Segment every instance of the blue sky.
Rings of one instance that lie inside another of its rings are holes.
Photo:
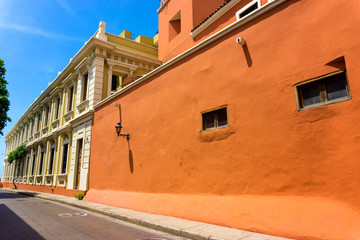
[[[115,34],[119,34],[125,29],[133,32],[133,36],[143,35],[153,37],[158,32],[158,16],[156,11],[160,5],[159,0],[108,0],[104,1],[96,0],[0,0],[0,58],[4,60],[7,71],[5,76],[9,84],[10,100],[11,104],[9,114],[12,120],[4,130],[5,135],[0,137],[0,158],[2,163],[5,152],[5,136],[26,110],[47,86],[68,63],[70,58],[72,58],[83,45],[96,31],[100,21],[106,21],[106,31]],[[2,165],[0,163],[0,176],[2,176]]]

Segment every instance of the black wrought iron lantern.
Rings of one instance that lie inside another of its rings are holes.
[[[119,138],[119,136],[127,137],[126,138],[128,142],[130,138],[130,133],[125,134],[121,134],[121,132],[122,126],[120,122],[118,122],[115,127],[116,128],[116,132]]]
[[[130,133],[125,134],[121,134],[122,127],[121,123],[122,119],[121,114],[121,105],[118,103],[114,103],[114,106],[119,108],[120,122],[117,123],[115,127],[117,135],[119,136],[117,137],[121,136],[126,137],[127,141],[129,141],[130,137]]]
[[[118,134],[119,137],[121,132],[122,127],[120,122],[118,122],[116,126],[115,126],[117,134]]]

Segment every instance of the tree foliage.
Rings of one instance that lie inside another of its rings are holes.
[[[8,154],[8,158],[7,159],[8,163],[10,163],[10,164],[15,160],[19,160],[23,158],[24,156],[25,158],[26,153],[25,146],[26,148],[26,143],[23,144],[18,147],[13,151]]]
[[[4,66],[4,63],[2,59],[0,59],[0,135],[3,135],[3,130],[5,127],[8,121],[11,121],[7,114],[8,110],[9,110],[10,102],[8,98],[9,98],[9,94],[6,88],[6,87],[8,83],[5,79],[5,74],[6,70]]]

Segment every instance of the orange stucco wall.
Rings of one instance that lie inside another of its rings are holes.
[[[20,184],[16,183],[16,185],[18,189],[31,191],[48,193],[66,196],[73,197],[78,194],[81,193],[85,193],[85,191],[67,189],[63,187],[58,187],[44,186],[36,185]],[[4,182],[2,183],[4,188],[14,188],[14,187],[13,183],[8,182]],[[53,192],[52,190],[53,188]]]
[[[104,203],[138,210],[175,216],[233,227],[300,239],[360,239],[360,166],[358,162],[360,138],[359,114],[360,104],[360,71],[358,64],[360,53],[358,27],[360,20],[358,0],[350,0],[345,4],[340,1],[305,0],[289,1],[279,7],[225,36],[106,104],[96,109],[93,124],[91,149],[89,190],[85,200]],[[294,89],[294,84],[338,70],[336,66],[327,63],[344,56],[352,100],[297,112]],[[201,112],[215,108],[227,104],[229,127],[201,133]],[[123,133],[131,133],[130,142],[116,136],[115,126],[119,119],[118,109],[112,103],[122,103]],[[237,44],[235,39],[240,36],[245,37],[247,44],[245,48]]]
[[[180,1],[176,0],[170,0],[159,13],[159,58],[165,62],[184,52],[215,33],[236,21],[236,12],[252,1],[250,0],[244,0],[239,2],[222,16],[210,25],[195,37],[190,36],[190,31],[218,8],[225,1],[215,0],[184,0]],[[182,30],[180,34],[174,38],[169,39],[169,20],[180,10],[182,15],[181,22]],[[263,5],[267,3],[267,1],[263,0],[261,4]]]
[[[188,10],[192,10],[192,14],[193,18],[192,23],[192,27],[194,27],[201,23],[201,22],[211,14],[213,13],[221,6],[227,1],[225,0],[192,0],[192,9],[185,9]]]

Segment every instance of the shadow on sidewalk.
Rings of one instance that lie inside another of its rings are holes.
[[[42,240],[45,239],[24,221],[20,218],[11,210],[5,205],[4,204],[0,204],[0,224],[1,234],[0,239],[17,239],[38,240]]]
[[[9,192],[5,190],[1,189],[0,190],[0,199],[18,198],[20,198],[32,197],[36,196],[36,194],[32,194],[26,195],[28,194],[22,194],[15,192]]]

